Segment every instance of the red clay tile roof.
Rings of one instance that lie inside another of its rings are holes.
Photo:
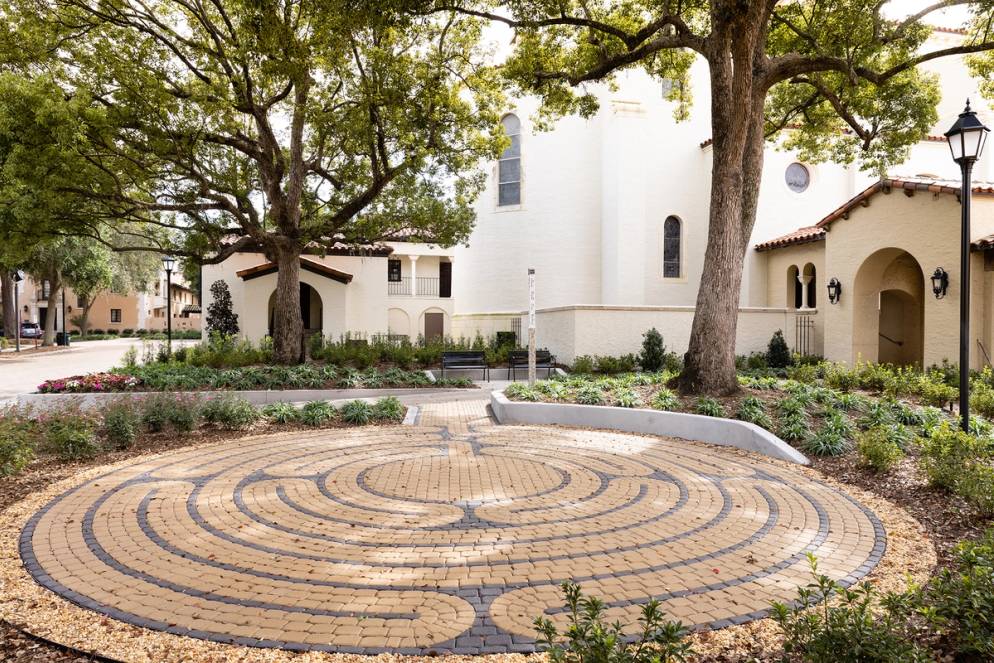
[[[344,284],[350,283],[354,276],[307,258],[301,257],[299,261],[301,269],[317,274]],[[275,262],[267,262],[256,266],[237,271],[235,275],[245,280],[249,280],[278,272],[277,266]]]
[[[848,219],[851,210],[858,206],[867,207],[871,198],[879,192],[889,193],[895,190],[903,190],[909,197],[919,190],[937,195],[941,193],[960,194],[960,182],[956,180],[946,180],[916,177],[895,177],[882,179],[867,188],[833,211],[813,226],[801,228],[789,234],[756,245],[755,250],[761,251],[823,239],[825,234],[833,222],[841,218]],[[972,194],[988,196],[994,195],[994,183],[973,181]],[[994,246],[994,237],[992,237],[992,246]]]
[[[817,226],[806,226],[798,229],[786,235],[766,241],[755,246],[756,251],[763,251],[793,245],[823,240],[826,233],[825,229]]]

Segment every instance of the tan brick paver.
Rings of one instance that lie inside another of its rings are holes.
[[[873,514],[842,493],[773,463],[682,441],[603,432],[494,425],[483,400],[424,405],[415,426],[292,433],[252,439],[152,459],[89,482],[48,504],[27,526],[20,550],[28,569],[39,582],[79,604],[129,622],[179,634],[245,644],[373,653],[381,651],[474,653],[532,649],[533,619],[542,613],[561,623],[565,618],[559,583],[570,578],[607,602],[609,618],[632,624],[648,597],[659,598],[668,614],[694,626],[717,627],[758,618],[773,600],[791,600],[809,577],[805,553],[817,554],[822,571],[849,582],[866,574],[883,553],[884,531]]]

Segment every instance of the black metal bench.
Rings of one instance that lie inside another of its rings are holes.
[[[508,379],[516,379],[516,370],[521,367],[528,369],[528,351],[510,351],[508,358]],[[555,362],[555,357],[547,350],[536,350],[536,369],[547,369],[548,373],[547,377],[551,377],[552,370],[556,369]]]
[[[481,351],[449,351],[442,353],[441,366],[441,376],[444,380],[446,369],[474,369],[483,370],[485,379],[489,382],[489,367],[486,362],[485,353]]]

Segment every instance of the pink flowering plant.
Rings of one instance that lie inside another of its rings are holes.
[[[112,373],[93,373],[85,375],[81,375],[45,381],[38,388],[38,393],[93,393],[129,391],[141,385],[141,379],[132,375]]]

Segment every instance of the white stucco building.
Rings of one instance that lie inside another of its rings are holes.
[[[533,130],[534,100],[521,98],[504,118],[504,126],[513,143],[500,160],[488,165],[488,186],[476,203],[477,223],[466,246],[447,248],[409,242],[392,242],[375,255],[309,256],[300,277],[306,291],[305,325],[333,338],[347,333],[368,334],[468,336],[521,329],[521,316],[527,305],[527,269],[537,270],[538,341],[567,363],[579,354],[620,354],[637,350],[643,332],[653,325],[663,332],[668,348],[680,352],[686,348],[706,247],[711,165],[709,99],[706,66],[699,61],[691,71],[694,102],[689,121],[675,122],[673,104],[665,100],[661,82],[635,70],[622,75],[615,90],[600,88],[600,111],[592,118],[565,117],[547,132]],[[853,360],[853,353],[825,342],[824,277],[836,268],[828,253],[798,265],[784,265],[771,241],[817,223],[878,180],[878,176],[840,165],[801,163],[794,154],[768,146],[756,225],[745,261],[737,351],[761,350],[778,328],[799,351],[836,353],[838,359]],[[955,180],[959,174],[940,135],[953,123],[968,96],[990,126],[991,114],[960,57],[931,61],[925,68],[940,76],[942,94],[937,125],[892,174],[910,181]],[[245,334],[256,339],[268,332],[276,274],[260,254],[241,254],[204,271],[205,306],[209,304],[209,284],[221,277],[229,283]],[[929,50],[959,43],[964,35],[952,30],[935,30]],[[977,180],[994,179],[994,154],[986,154],[973,173]],[[799,277],[804,297],[795,300],[784,284]],[[880,229],[900,251],[902,236]],[[841,256],[849,249],[839,244],[829,254]]]

